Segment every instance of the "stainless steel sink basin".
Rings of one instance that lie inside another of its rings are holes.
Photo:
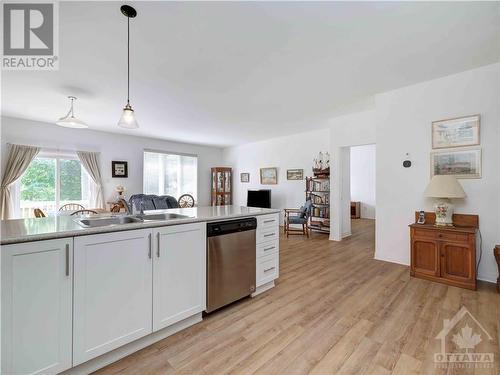
[[[132,216],[114,216],[112,217],[107,217],[85,218],[75,219],[76,222],[83,227],[87,228],[108,226],[140,222],[144,221],[141,218]]]
[[[186,218],[190,216],[173,213],[159,213],[155,214],[133,215],[122,215],[103,217],[92,217],[78,218],[74,220],[81,226],[85,228],[102,227],[106,226],[119,225],[131,223],[138,223],[146,221],[163,221]]]
[[[149,214],[141,215],[140,217],[145,221],[156,221],[169,220],[187,218],[190,216],[173,213],[159,213],[157,214]]]

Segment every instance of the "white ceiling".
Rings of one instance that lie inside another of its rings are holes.
[[[3,71],[2,115],[52,122],[67,111],[67,95],[77,95],[76,114],[94,129],[150,136],[187,142],[226,146],[294,133],[324,126],[329,118],[376,93],[500,61],[500,3],[456,2],[433,3],[357,2],[322,3],[292,2],[132,2],[139,15],[131,21],[131,98],[140,126],[138,130],[121,130],[116,125],[126,98],[126,18],[119,12],[120,2],[60,2],[60,70],[53,72],[31,71]]]

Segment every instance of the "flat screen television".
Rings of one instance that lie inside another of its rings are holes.
[[[247,197],[247,205],[248,207],[271,208],[271,189],[261,189],[259,190],[248,190]]]

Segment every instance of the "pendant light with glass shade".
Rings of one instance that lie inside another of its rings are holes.
[[[58,125],[63,127],[72,128],[88,128],[88,125],[84,122],[75,117],[74,112],[74,102],[77,98],[73,96],[68,96],[68,100],[69,98],[71,103],[68,113],[55,122],[57,126]]]
[[[135,118],[135,114],[130,103],[130,18],[134,18],[137,14],[136,10],[132,7],[128,5],[123,5],[120,9],[123,15],[127,16],[127,102],[125,107],[124,107],[122,115],[118,123],[118,126],[123,128],[132,129],[138,128],[139,126]]]

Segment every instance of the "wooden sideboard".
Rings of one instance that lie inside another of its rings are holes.
[[[411,258],[410,272],[411,276],[439,282],[458,287],[476,290],[476,233],[479,226],[479,216],[473,215],[454,214],[453,218],[454,226],[435,226],[435,213],[425,212],[426,224],[410,224]],[[417,221],[419,213],[415,211],[415,222]]]
[[[359,219],[361,216],[361,202],[351,202],[350,208],[351,210],[351,219]]]

